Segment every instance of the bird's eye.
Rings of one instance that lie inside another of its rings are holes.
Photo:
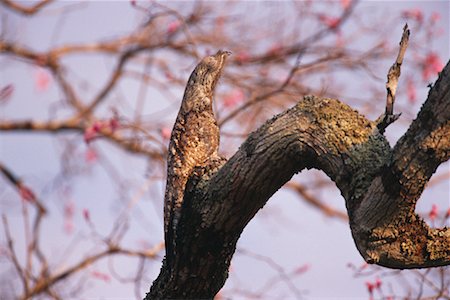
[[[205,64],[209,72],[210,71],[212,70],[215,69],[216,65],[216,59],[212,57],[208,57],[207,59],[206,57],[205,63],[207,64]]]

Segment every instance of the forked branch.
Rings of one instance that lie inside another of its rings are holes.
[[[198,166],[191,175],[184,189],[184,198],[178,225],[175,245],[177,254],[170,265],[164,260],[161,272],[145,299],[186,298],[213,298],[223,285],[228,275],[228,268],[240,235],[247,224],[274,193],[286,183],[295,174],[306,168],[316,168],[325,172],[336,184],[345,200],[353,237],[359,251],[366,261],[392,268],[418,268],[450,265],[450,229],[432,229],[414,213],[415,205],[425,186],[438,166],[450,157],[450,62],[444,69],[415,121],[393,149],[377,127],[378,123],[370,121],[348,106],[335,99],[306,96],[290,109],[274,117],[250,135],[235,154],[228,161],[221,164]],[[396,63],[398,67],[404,54],[402,50]],[[386,112],[391,114],[393,99]],[[395,97],[395,86],[392,85],[391,95]]]

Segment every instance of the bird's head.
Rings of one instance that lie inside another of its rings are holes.
[[[208,56],[202,59],[193,72],[191,76],[189,81],[191,86],[196,86],[200,85],[208,94],[213,92],[222,72],[224,66],[227,58],[232,53],[229,51],[220,50],[214,55]]]
[[[232,53],[229,51],[220,50],[214,55],[208,56],[203,59],[199,65],[200,67],[200,65],[204,67],[206,72],[210,75],[220,76],[220,74],[225,64],[225,62],[227,58]]]
[[[184,99],[197,99],[205,97],[212,100],[215,88],[218,82],[227,58],[232,52],[228,51],[218,50],[216,54],[208,56],[202,59],[192,73],[186,86],[185,95]]]

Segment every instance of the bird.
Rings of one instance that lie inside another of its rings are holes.
[[[214,55],[208,56],[202,59],[195,68],[188,79],[179,111],[172,130],[168,149],[167,166],[167,178],[164,199],[164,231],[167,263],[170,263],[170,259],[174,254],[177,228],[185,190],[187,182],[195,168],[206,164],[208,160],[218,156],[219,140],[219,128],[213,112],[213,98],[215,89],[220,77],[227,58],[232,52],[220,50]]]

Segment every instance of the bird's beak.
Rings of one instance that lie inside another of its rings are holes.
[[[230,51],[224,50],[220,50],[219,49],[218,54],[226,54],[224,55],[229,56],[233,53]]]

